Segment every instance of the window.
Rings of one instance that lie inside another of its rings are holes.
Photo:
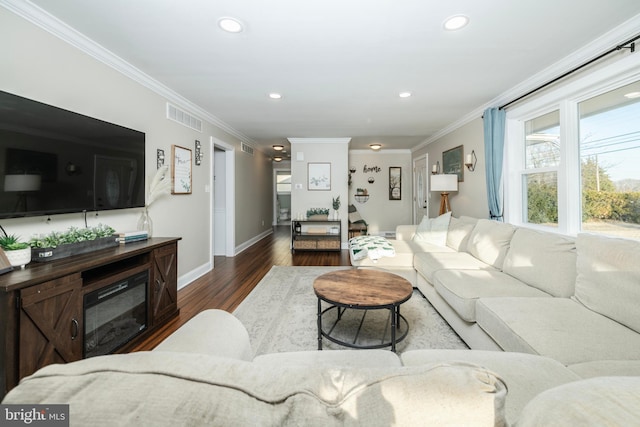
[[[579,117],[581,188],[582,202],[582,230],[592,232],[640,238],[640,81],[617,89],[578,103]]]
[[[560,163],[559,110],[554,111],[530,120],[525,123],[524,151],[525,155],[525,170],[522,175],[524,203],[524,222],[535,224],[540,224],[556,227],[558,222],[558,200],[557,169]]]
[[[640,239],[640,57],[633,55],[539,95],[534,99],[507,110],[506,153],[504,178],[505,220],[511,223],[573,235],[584,231]]]

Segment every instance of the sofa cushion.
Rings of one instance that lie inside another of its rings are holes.
[[[640,360],[598,360],[600,361],[585,362],[569,365],[568,368],[579,376],[584,379],[593,377],[604,376],[640,376]]]
[[[476,318],[478,325],[506,351],[518,351],[551,357],[566,365],[589,361],[606,360],[640,359],[640,334],[608,318],[586,308],[571,298],[489,298],[479,299],[476,305]]]
[[[162,341],[153,351],[166,351],[200,353],[213,356],[234,358],[251,361],[253,354],[248,333],[242,323],[233,315],[225,311],[217,309],[208,309],[197,314],[178,329]]]
[[[465,216],[461,216],[460,218],[451,217],[447,234],[447,246],[457,251],[465,251],[467,246],[469,235],[477,223],[477,219]]]
[[[472,350],[413,350],[404,352],[401,357],[404,366],[413,366],[436,363],[446,361],[453,363],[466,362],[484,367],[498,374],[504,381],[508,389],[508,394],[506,399],[505,412],[509,425],[513,425],[524,406],[534,397],[541,392],[565,383],[581,379],[560,363],[550,358],[540,356],[518,353]]]
[[[510,242],[515,230],[513,225],[496,221],[484,219],[480,219],[471,232],[467,245],[467,252],[482,261],[498,269],[502,268],[503,262],[509,247]]]
[[[425,215],[417,228],[416,232],[412,239],[415,241],[422,241],[441,246],[446,246],[447,238],[447,233],[451,216],[451,212],[448,212],[435,218],[429,218]]]
[[[403,366],[400,359],[395,353],[387,350],[364,350],[342,350],[320,351],[315,350],[272,353],[260,355],[254,358],[253,363],[260,365],[268,369],[271,366],[297,366],[320,367],[344,367],[367,368],[378,368]]]
[[[433,284],[433,274],[437,271],[444,269],[471,269],[478,270],[482,269],[493,270],[495,268],[483,262],[466,252],[431,252],[427,253],[415,253],[413,260],[413,265],[417,272],[423,276],[429,283]]]
[[[488,370],[470,365],[438,364],[420,366],[377,369],[347,369],[275,366],[266,367],[238,360],[194,354],[162,352],[139,352],[127,354],[95,357],[64,365],[50,365],[24,380],[6,396],[4,403],[40,403],[63,402],[70,404],[70,417],[76,425],[143,425],[165,426],[188,425],[231,426],[249,425],[276,426],[439,425],[504,425],[504,404],[506,389],[502,381]]]
[[[524,228],[518,228],[513,235],[508,252],[505,258],[502,270],[514,277],[528,284],[557,297],[569,297],[574,294],[576,277],[576,245],[574,239],[553,233],[537,231]]]
[[[536,288],[527,285],[509,275],[496,270],[441,270],[434,273],[434,287],[442,297],[458,314],[461,318],[468,322],[476,322],[476,302],[478,298],[491,297],[550,297],[550,295]]]
[[[543,392],[537,396],[524,408],[517,425],[518,427],[549,426],[637,426],[640,419],[640,377],[602,377],[568,383]]]
[[[640,303],[640,242],[631,240],[586,234],[582,233],[577,236],[577,274],[575,294],[574,298],[588,308],[617,321],[640,333],[640,316],[637,311]]]

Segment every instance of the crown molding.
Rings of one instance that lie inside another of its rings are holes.
[[[0,0],[0,5],[38,27],[46,31],[90,56],[156,93],[179,107],[192,112],[205,120],[244,142],[248,142],[257,145],[255,141],[224,122],[201,107],[185,98],[94,41],[34,4],[26,0]]]
[[[347,144],[351,141],[350,137],[346,138],[286,138],[292,144],[296,143],[301,144],[309,144],[324,143]]]
[[[411,154],[412,150],[410,149],[385,149],[383,148],[375,152],[371,149],[350,149],[349,152],[351,154],[376,154],[380,155],[385,154]]]
[[[487,108],[503,105],[536,88],[589,61],[605,52],[638,35],[638,30],[640,26],[640,13],[581,48],[576,50],[566,57],[520,83],[483,105],[475,109],[456,121],[447,126],[425,140],[412,149],[412,153],[419,150],[472,121],[481,117]]]

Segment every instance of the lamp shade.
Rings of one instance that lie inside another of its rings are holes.
[[[36,191],[40,189],[41,183],[41,176],[38,174],[10,174],[5,176],[4,187],[4,191],[9,192],[17,192]]]
[[[437,175],[431,175],[431,191],[449,192],[458,190],[458,175],[454,174],[441,174]]]

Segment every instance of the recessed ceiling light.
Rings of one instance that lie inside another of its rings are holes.
[[[625,94],[624,97],[631,99],[640,98],[640,92],[632,92]]]
[[[267,96],[269,96],[269,98],[274,99],[281,99],[282,97],[283,96],[279,93],[271,93]]]
[[[370,144],[369,146],[372,150],[376,151],[381,149],[382,145],[378,143],[373,143],[375,144]]]
[[[399,97],[403,98],[407,98],[412,96],[412,93],[407,91],[403,92],[401,92],[399,93]]]
[[[227,32],[234,33],[238,33],[243,31],[243,27],[241,23],[237,20],[233,18],[225,17],[218,20],[218,24],[221,29]]]
[[[468,16],[462,15],[457,15],[446,19],[443,25],[446,30],[454,31],[460,29],[464,27],[468,24],[469,20]]]

